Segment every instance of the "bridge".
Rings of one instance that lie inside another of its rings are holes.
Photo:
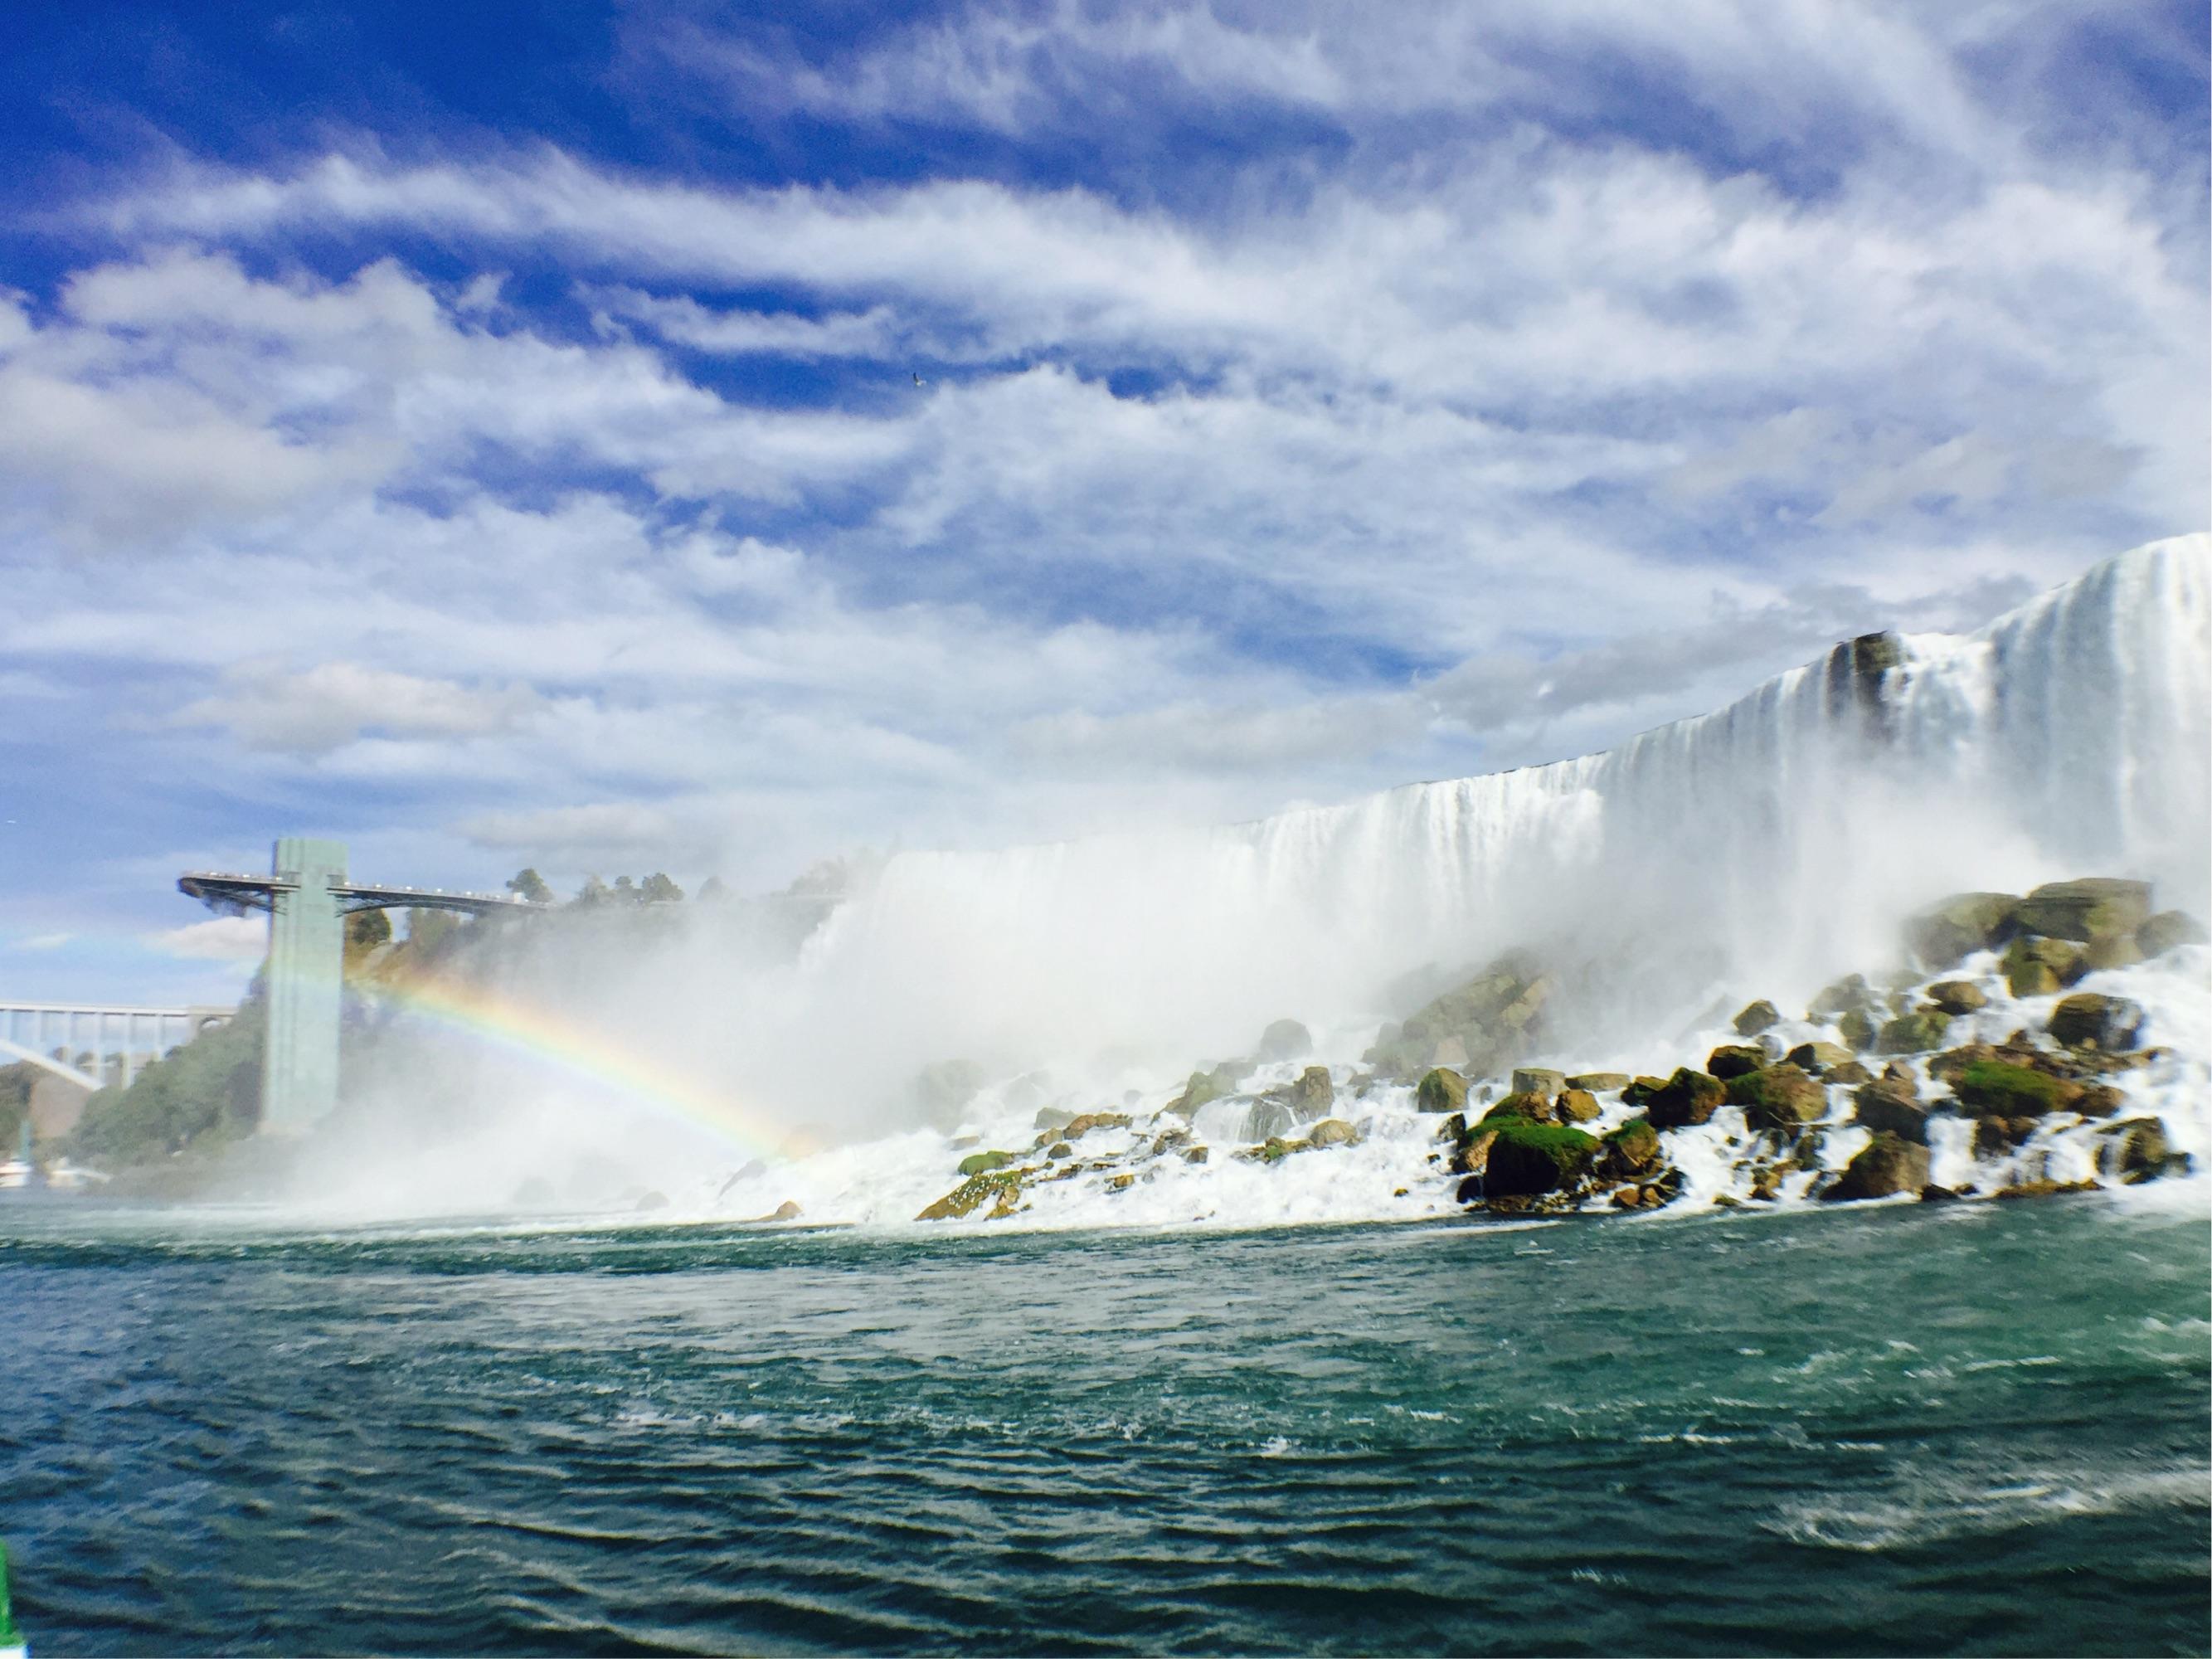
[[[300,1133],[326,1115],[337,1102],[344,917],[356,912],[388,908],[434,909],[476,915],[545,908],[516,896],[358,883],[348,878],[344,846],[333,841],[289,836],[275,842],[269,875],[221,872],[187,872],[178,880],[179,890],[222,913],[240,915],[256,910],[269,913],[270,942],[264,981],[268,1018],[264,1054],[261,1127],[264,1133]]]
[[[217,1006],[150,1007],[105,1005],[0,1001],[0,1062],[26,1061],[88,1091],[116,1083],[127,1087],[146,1065],[232,1018],[234,1009]]]

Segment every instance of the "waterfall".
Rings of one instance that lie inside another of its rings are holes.
[[[1115,1074],[1139,1061],[1167,1067],[1246,1050],[1266,1021],[1289,1014],[1344,1044],[1406,1007],[1409,974],[1447,975],[1510,946],[1595,966],[1614,1025],[1676,1018],[1717,995],[1801,995],[1833,974],[1895,960],[1899,918],[1943,893],[2089,874],[2135,874],[2157,882],[2160,902],[2203,912],[2207,886],[2208,537],[2163,540],[2116,557],[1969,635],[1873,635],[1773,679],[1721,711],[1654,729],[1597,754],[1510,772],[1430,783],[1204,832],[1115,835],[988,854],[904,853],[827,921],[773,997],[761,1031],[884,1058],[883,1077],[921,1058],[961,1054]]]

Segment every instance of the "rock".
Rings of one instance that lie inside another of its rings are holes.
[[[1905,1140],[1894,1133],[1877,1133],[1869,1145],[1852,1158],[1838,1179],[1819,1194],[1824,1201],[1853,1201],[1883,1198],[1904,1192],[1917,1192],[1929,1183],[1930,1157],[1927,1147]]]
[[[1186,1148],[1181,1155],[1188,1164],[1204,1164],[1209,1162],[1210,1150],[1207,1146],[1202,1145]]]
[[[917,1220],[937,1220],[964,1218],[988,1202],[993,1205],[992,1219],[1013,1213],[1014,1201],[1021,1189],[1022,1172],[1017,1169],[981,1173],[972,1176],[918,1214]]]
[[[1463,1109],[1467,1101],[1468,1083],[1460,1073],[1444,1068],[1431,1069],[1423,1077],[1416,1091],[1416,1109],[1425,1112],[1456,1112]]]
[[[655,1190],[647,1192],[640,1197],[635,1206],[635,1212],[648,1212],[667,1208],[670,1201],[665,1194]]]
[[[1821,1023],[1856,1008],[1866,1008],[1875,1001],[1874,991],[1863,975],[1852,974],[1827,986],[1814,997],[1807,1012],[1807,1023]]]
[[[1845,1044],[1856,1051],[1863,1052],[1873,1048],[1877,1032],[1872,1015],[1864,1008],[1854,1008],[1844,1012],[1837,1021],[1837,1028]]]
[[[2130,1185],[2165,1176],[2174,1159],[2161,1122],[2154,1117],[2138,1117],[2112,1126],[2100,1136],[2099,1166],[2104,1172],[2118,1176]]]
[[[953,1127],[985,1084],[986,1075],[979,1064],[968,1059],[953,1059],[927,1065],[915,1075],[911,1091],[926,1119],[942,1127]]]
[[[1006,1168],[1016,1161],[1014,1155],[999,1151],[984,1151],[963,1158],[957,1165],[957,1173],[965,1177]]]
[[[1952,1017],[1939,1010],[1924,1010],[1893,1019],[1882,1026],[1875,1046],[1879,1054],[1892,1054],[1926,1052],[1940,1047]]]
[[[1961,1194],[1957,1191],[1930,1182],[1922,1188],[1919,1195],[1923,1203],[1961,1201]]]
[[[2136,932],[2136,944],[2145,957],[2154,957],[2179,945],[2207,943],[2209,938],[2204,925],[2182,910],[2173,909],[2150,915]]]
[[[2145,882],[2111,878],[2088,878],[2051,884],[2037,888],[2015,905],[2014,918],[2023,930],[2049,937],[2086,942],[2102,935],[2131,933],[2149,918],[2150,884]]]
[[[1296,1127],[1296,1119],[1287,1103],[1279,1100],[1263,1098],[1252,1103],[1240,1127],[1240,1139],[1249,1143],[1260,1143],[1287,1134]]]
[[[1074,1154],[1072,1144],[1061,1139],[1051,1145],[1046,1151],[1047,1160],[1054,1161],[1073,1158]]]
[[[1498,1131],[1494,1128],[1480,1128],[1468,1134],[1457,1146],[1449,1164],[1450,1172],[1464,1176],[1480,1176],[1486,1167],[1489,1151],[1494,1143]]]
[[[1304,1058],[1312,1052],[1312,1038],[1308,1030],[1296,1019],[1278,1019],[1267,1027],[1261,1039],[1258,1056],[1265,1063]]]
[[[1874,1080],[1874,1074],[1863,1065],[1855,1059],[1826,1068],[1824,1080],[1834,1084],[1850,1086],[1858,1085]]]
[[[1459,1068],[1467,1066],[1470,1057],[1465,1041],[1459,1035],[1449,1035],[1436,1043],[1429,1055],[1429,1062],[1434,1068]]]
[[[1074,1115],[1063,1109],[1049,1106],[1038,1109],[1033,1121],[1033,1129],[1042,1132],[1062,1129],[1073,1121]],[[1194,1085],[1198,1081],[1197,1076],[1194,1074]]]
[[[2091,939],[2082,949],[2081,962],[2083,973],[2125,968],[2139,963],[2144,959],[2134,933],[2116,934],[2101,934]]]
[[[1601,1165],[1605,1172],[1625,1179],[1646,1173],[1659,1164],[1663,1152],[1659,1134],[1645,1119],[1632,1120],[1603,1137]]]
[[[1621,1098],[1624,1103],[1633,1109],[1642,1109],[1651,1098],[1667,1087],[1667,1079],[1648,1076],[1638,1076],[1621,1091]]]
[[[1508,1119],[1500,1124],[1488,1155],[1482,1190],[1486,1198],[1530,1196],[1565,1188],[1589,1172],[1600,1144],[1595,1138],[1572,1127]]]
[[[1189,1142],[1192,1132],[1187,1127],[1176,1127],[1164,1132],[1153,1139],[1152,1150],[1156,1158]]]
[[[2047,1029],[2053,1038],[2070,1048],[2094,1046],[2105,1051],[2123,1051],[2137,1047],[2144,1021],[2143,1009],[2130,1000],[2093,993],[2078,993],[2063,999],[2055,1008]]]
[[[2031,1118],[2073,1108],[2086,1091],[2081,1084],[2023,1066],[1995,1060],[1975,1060],[1960,1068],[1952,1083],[1953,1091],[1966,1111],[1975,1115],[2006,1118]]]
[[[1782,1017],[1773,1003],[1765,999],[1749,1004],[1737,1014],[1733,1023],[1733,1028],[1739,1036],[1754,1037],[1780,1024]]]
[[[2047,1179],[2037,1179],[2021,1182],[1998,1190],[1993,1196],[2000,1200],[2014,1200],[2100,1191],[2102,1188],[2093,1179],[2063,1183]]]
[[[1850,1050],[1839,1045],[1820,1041],[1802,1043],[1789,1051],[1786,1056],[1787,1060],[1811,1075],[1823,1076],[1838,1067],[1857,1065]]]
[[[1138,1178],[1134,1174],[1122,1173],[1109,1176],[1105,1185],[1109,1193],[1116,1193],[1127,1190],[1134,1185]]]
[[[1512,1092],[1540,1094],[1547,1099],[1556,1097],[1566,1086],[1565,1074],[1559,1071],[1538,1067],[1520,1067],[1513,1070],[1511,1082]]]
[[[1632,1187],[1624,1187],[1616,1190],[1611,1194],[1609,1201],[1618,1208],[1632,1209],[1639,1206],[1643,1200],[1641,1189]]]
[[[1194,1072],[1188,1077],[1184,1091],[1170,1103],[1167,1109],[1186,1118],[1193,1116],[1200,1107],[1221,1097],[1224,1091],[1211,1073]],[[1040,1111],[1037,1126],[1041,1130],[1061,1127],[1073,1118],[1060,1114],[1061,1122],[1049,1123],[1045,1121],[1046,1113]]]
[[[1570,1088],[1562,1091],[1554,1105],[1555,1115],[1560,1121],[1570,1123],[1586,1121],[1595,1119],[1601,1115],[1601,1109],[1595,1097],[1587,1091]]]
[[[1740,1045],[1725,1045],[1711,1050],[1705,1069],[1710,1074],[1724,1081],[1748,1074],[1767,1064],[1767,1057],[1762,1049],[1756,1047]]]
[[[2106,1119],[2115,1116],[2127,1099],[2118,1088],[2103,1085],[2089,1085],[2085,1087],[2081,1097],[2075,1103],[2074,1109],[2086,1119]]]
[[[1630,1085],[1632,1079],[1628,1074],[1605,1073],[1590,1073],[1569,1077],[1565,1079],[1568,1088],[1585,1091],[1595,1095],[1619,1092]]]
[[[1326,1066],[1315,1066],[1305,1068],[1290,1088],[1288,1103],[1294,1116],[1299,1122],[1307,1122],[1327,1115],[1335,1097],[1329,1071]]]
[[[1827,1098],[1823,1086],[1796,1065],[1785,1060],[1735,1078],[1729,1085],[1727,1099],[1744,1109],[1747,1123],[1757,1130],[1793,1131],[1825,1115]]]
[[[1923,966],[1936,970],[1950,968],[1974,951],[2002,944],[2015,927],[2014,914],[2020,901],[2011,895],[1978,892],[1957,895],[1908,919],[1905,930],[1907,945]]]
[[[1987,1006],[1988,997],[1979,986],[1969,981],[1952,980],[1936,983],[1929,987],[1926,994],[1929,999],[1938,1009],[1953,1015],[1964,1015],[1976,1012]]]
[[[1482,1121],[1485,1125],[1510,1118],[1538,1122],[1551,1122],[1553,1116],[1551,1098],[1539,1093],[1517,1091],[1506,1095],[1488,1109]]]
[[[2085,971],[2081,947],[2061,939],[2023,936],[2014,939],[2007,947],[2000,965],[2012,994],[2016,997],[2050,994],[2079,979]]]
[[[1309,1144],[1317,1148],[1355,1143],[1358,1138],[1352,1125],[1342,1119],[1326,1118],[1312,1125],[1308,1133]]]
[[[1446,1118],[1439,1127],[1437,1139],[1455,1144],[1465,1139],[1468,1132],[1468,1120],[1464,1112],[1455,1112]]]
[[[1064,1139],[1070,1141],[1080,1139],[1096,1129],[1128,1127],[1132,1121],[1129,1115],[1107,1112],[1093,1112],[1079,1115],[1061,1126]]]
[[[1876,1133],[1887,1132],[1916,1144],[1927,1145],[1928,1109],[1915,1099],[1910,1090],[1889,1080],[1871,1082],[1856,1090],[1854,1121]]]
[[[2037,1127],[2038,1120],[2033,1117],[2010,1118],[1990,1116],[1977,1119],[1972,1146],[1976,1158],[1990,1158],[2006,1156],[2030,1138]]]
[[[1726,1100],[1727,1086],[1717,1078],[1686,1068],[1678,1068],[1669,1079],[1644,1103],[1644,1115],[1655,1128],[1665,1130],[1705,1123]]]

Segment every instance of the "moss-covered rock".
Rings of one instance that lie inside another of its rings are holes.
[[[2145,957],[2154,957],[2180,945],[2203,944],[2209,939],[2205,925],[2182,910],[2173,909],[2153,915],[2136,930],[2136,941]]]
[[[1930,1158],[1928,1147],[1905,1140],[1893,1133],[1877,1133],[1868,1146],[1853,1158],[1838,1180],[1819,1194],[1825,1201],[1852,1201],[1882,1198],[1909,1192],[1917,1194],[1929,1182]]]
[[[1499,1121],[1482,1182],[1485,1198],[1534,1195],[1565,1188],[1589,1174],[1600,1145],[1596,1139],[1574,1127],[1508,1118]]]
[[[985,1151],[974,1153],[961,1159],[957,1166],[957,1173],[965,1177],[1007,1168],[1017,1161],[1015,1155],[1001,1151]]]
[[[1727,1099],[1744,1109],[1747,1123],[1756,1130],[1793,1131],[1823,1116],[1826,1109],[1826,1093],[1821,1085],[1793,1063],[1784,1060],[1735,1079],[1729,1083]]]
[[[2123,1051],[2137,1047],[2144,1023],[2142,1007],[2130,1000],[2093,993],[2078,993],[2063,999],[2054,1010],[2047,1029],[2054,1039],[2074,1048],[2093,1046],[2106,1051]]]
[[[1606,1073],[1589,1073],[1567,1077],[1567,1087],[1583,1090],[1595,1095],[1616,1093],[1628,1087],[1632,1080],[1629,1074]]]
[[[2131,933],[2150,917],[2150,885],[2145,882],[2113,878],[2088,878],[2050,884],[2035,889],[2015,906],[2014,915],[2019,926],[2026,931],[2050,937],[2086,942],[2102,935]]]
[[[1467,1103],[1468,1082],[1459,1073],[1444,1068],[1434,1068],[1423,1076],[1416,1090],[1416,1103],[1418,1109],[1426,1112],[1456,1112],[1463,1110]]]
[[[1589,1121],[1601,1115],[1601,1109],[1594,1095],[1586,1091],[1571,1088],[1562,1091],[1554,1103],[1554,1114],[1561,1121],[1571,1123]]]
[[[1653,1127],[1663,1131],[1705,1123],[1726,1100],[1727,1086],[1719,1079],[1685,1067],[1678,1069],[1643,1105],[1644,1114]]]
[[[1882,1026],[1875,1045],[1877,1052],[1885,1054],[1902,1054],[1931,1051],[1941,1046],[1952,1017],[1939,1009],[1924,1009],[1893,1018]]]
[[[1733,1028],[1740,1036],[1755,1037],[1782,1023],[1782,1015],[1771,1001],[1762,999],[1753,1002],[1739,1012],[1733,1022]]]
[[[1960,1069],[1951,1085],[1964,1110],[1977,1115],[2008,1118],[2042,1116],[2054,1111],[2071,1109],[2085,1092],[2082,1085],[2023,1066],[1995,1060],[1976,1060]]]
[[[2065,940],[2023,935],[2008,943],[2000,964],[2012,995],[2021,997],[2051,994],[2079,979],[2084,971],[2081,948]]]
[[[1636,1118],[1603,1136],[1601,1164],[1606,1172],[1624,1179],[1640,1176],[1659,1166],[1663,1148],[1658,1133],[1646,1119]]]
[[[1620,1097],[1624,1103],[1635,1109],[1640,1109],[1648,1104],[1650,1099],[1666,1088],[1668,1079],[1651,1076],[1638,1076],[1621,1090]]]
[[[1854,1121],[1876,1133],[1888,1133],[1916,1144],[1927,1145],[1928,1108],[1917,1100],[1907,1085],[1886,1079],[1871,1082],[1858,1088],[1854,1094]]]
[[[1022,1186],[1023,1170],[1004,1170],[975,1174],[919,1213],[917,1219],[925,1221],[965,1218],[988,1203],[992,1206],[991,1219],[1012,1214]]]
[[[1710,1074],[1724,1081],[1744,1076],[1768,1064],[1769,1057],[1764,1049],[1748,1045],[1723,1045],[1711,1051],[1705,1069]]]
[[[2015,927],[2014,910],[2020,901],[2013,895],[1977,892],[1956,895],[1910,918],[1905,924],[1905,941],[1916,957],[1928,969],[1937,970],[1951,968],[1972,952],[2002,944]]]
[[[1929,985],[1926,994],[1929,1000],[1943,1012],[1956,1016],[1970,1014],[1985,1007],[1988,1002],[1987,994],[1979,986],[1970,981],[1949,980]]]
[[[1853,1008],[1844,1012],[1837,1020],[1837,1029],[1844,1043],[1854,1050],[1863,1053],[1873,1048],[1877,1034],[1877,1027],[1872,1012],[1864,1008]]]
[[[1534,1092],[1516,1091],[1504,1097],[1487,1109],[1482,1120],[1485,1124],[1510,1119],[1550,1123],[1553,1118],[1551,1100],[1546,1096]]]
[[[1462,1176],[1480,1176],[1486,1167],[1489,1150],[1494,1143],[1498,1131],[1495,1127],[1480,1126],[1466,1133],[1456,1143],[1448,1166],[1452,1174]]]

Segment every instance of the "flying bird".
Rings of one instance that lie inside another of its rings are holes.
[[[915,386],[918,387],[924,386],[931,383],[915,372],[912,376]]]

